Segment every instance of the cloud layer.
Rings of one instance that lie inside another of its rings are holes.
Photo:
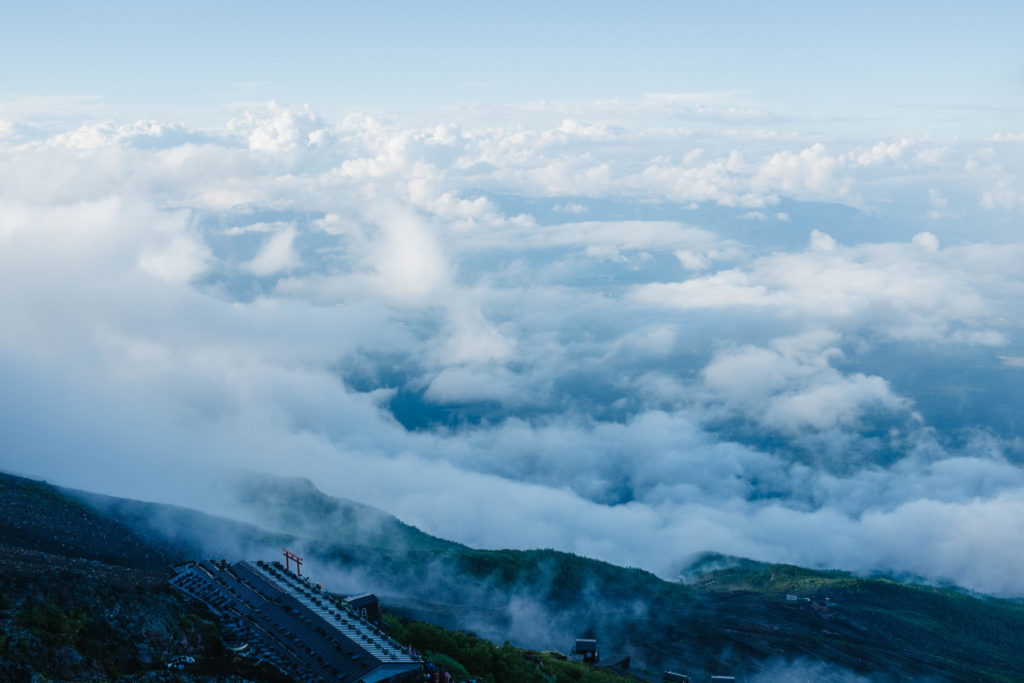
[[[1024,596],[1024,561],[1010,550],[1024,542],[1024,444],[1020,430],[1023,303],[1019,136],[1004,133],[977,142],[923,140],[827,140],[765,128],[773,120],[756,112],[688,110],[690,127],[631,125],[628,111],[674,106],[654,96],[641,103],[595,103],[589,120],[565,115],[561,104],[535,105],[534,125],[401,124],[354,114],[334,123],[308,109],[269,104],[218,127],[200,129],[160,122],[102,123],[49,132],[23,121],[0,122],[0,376],[5,406],[0,424],[3,467],[109,493],[215,507],[201,481],[237,467],[311,477],[323,490],[379,506],[433,533],[486,547],[556,547],[669,575],[704,550],[819,566],[906,573],[1004,595]]]

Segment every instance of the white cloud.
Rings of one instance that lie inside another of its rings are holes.
[[[814,230],[808,252],[761,256],[744,268],[734,268],[683,281],[638,285],[630,295],[638,302],[683,310],[755,307],[775,309],[788,316],[843,325],[868,325],[880,333],[900,339],[966,340],[959,330],[964,321],[988,318],[994,320],[998,312],[997,300],[1010,305],[1011,290],[1000,290],[995,281],[1015,278],[1008,258],[1020,249],[1019,245],[1003,248],[985,245],[938,249],[938,239],[929,233],[919,233],[911,245],[889,244],[842,247],[830,236]],[[986,333],[985,337],[992,340],[999,338]]]
[[[574,202],[569,202],[564,204],[558,204],[553,207],[553,210],[557,212],[563,212],[575,214],[580,214],[585,213],[589,210],[588,207],[582,204]]]
[[[824,430],[855,426],[866,411],[907,412],[910,402],[893,394],[884,378],[857,373],[844,376],[829,364],[844,354],[834,344],[839,340],[833,331],[814,330],[795,337],[775,340],[771,348],[749,347],[717,355],[703,371],[703,381],[713,401],[722,401],[731,409],[770,428],[788,432],[798,432],[804,429]]]
[[[804,428],[820,430],[856,426],[860,418],[865,411],[876,406],[889,410],[906,408],[908,403],[892,394],[886,381],[876,376],[866,376],[859,373],[828,384],[819,385],[809,389],[776,397],[772,401],[762,419],[764,425],[777,427],[787,431],[797,431]]]
[[[710,267],[711,262],[707,255],[699,251],[691,250],[677,250],[674,253],[682,265],[687,269],[696,271],[705,270]]]
[[[294,242],[297,236],[297,229],[293,226],[287,226],[279,230],[265,239],[253,259],[245,264],[245,268],[254,275],[267,276],[291,271],[301,266],[301,260],[294,248]]]
[[[718,272],[705,278],[689,280],[679,283],[642,285],[634,290],[634,295],[637,301],[683,309],[716,308],[739,306],[759,306],[770,305],[769,290],[762,285],[753,284],[749,276],[738,270]]]
[[[180,234],[173,236],[169,244],[158,251],[145,251],[140,255],[139,264],[146,271],[155,277],[173,283],[188,283],[206,271],[212,259],[212,253],[205,243],[194,237]]]
[[[240,226],[236,226],[225,229],[224,234],[232,236],[243,235],[249,233],[266,233],[294,231],[294,226],[283,223],[273,223],[261,222]]]
[[[1017,179],[1009,180],[1004,178],[997,181],[993,187],[982,194],[981,203],[982,207],[992,210],[998,209],[1003,210],[1013,210],[1024,207],[1024,190],[1020,190],[1021,184]]]
[[[432,379],[425,392],[425,397],[432,402],[443,404],[452,403],[469,403],[481,401],[494,401],[514,405],[521,403],[525,398],[521,383],[514,375],[504,368],[474,367],[455,367],[445,369]]]
[[[507,337],[485,318],[479,309],[468,298],[461,301],[450,302],[448,325],[451,333],[441,347],[440,358],[443,364],[458,364],[503,363],[508,361],[513,357],[515,346],[514,340]]]
[[[375,286],[387,296],[397,300],[415,303],[423,303],[441,287],[447,284],[450,276],[449,266],[443,250],[429,224],[414,212],[395,207],[382,207],[374,212],[379,232],[371,257],[376,276],[374,280]]]
[[[912,242],[930,251],[937,251],[940,247],[940,241],[933,233],[927,232],[921,232],[914,235]]]
[[[929,188],[929,200],[930,210],[925,213],[925,217],[934,220],[942,218],[947,214],[948,200],[940,194],[938,190],[934,188]]]
[[[809,246],[812,251],[818,251],[825,252],[834,251],[838,245],[835,239],[829,235],[817,230],[813,230],[810,239]]]
[[[859,166],[870,166],[894,161],[900,158],[903,154],[904,150],[908,148],[910,144],[909,140],[903,139],[898,142],[888,143],[880,142],[876,144],[869,149],[860,152],[855,155],[855,164]]]
[[[326,142],[328,134],[318,116],[307,107],[300,109],[289,109],[272,102],[268,104],[269,116],[249,116],[235,125],[240,129],[247,130],[249,148],[256,151],[280,156],[318,147]]]
[[[853,179],[839,175],[846,164],[844,157],[828,155],[823,144],[816,144],[797,153],[786,151],[775,153],[758,167],[752,179],[753,186],[767,191],[805,199],[817,198],[838,199],[847,199],[852,195]]]
[[[570,119],[565,119],[559,127],[559,131],[568,135],[572,136],[595,139],[604,139],[613,137],[613,133],[608,127],[602,124],[586,124]]]
[[[433,532],[484,546],[553,546],[668,573],[690,554],[706,550],[865,571],[910,571],[1008,595],[1024,595],[1016,520],[1024,486],[1019,435],[985,421],[992,406],[1013,398],[1021,358],[1024,245],[1005,226],[1022,163],[1009,144],[900,140],[822,140],[773,126],[773,116],[722,94],[644,98],[644,102],[544,103],[516,109],[508,123],[399,122],[353,114],[334,125],[308,109],[265,106],[224,126],[198,130],[161,122],[71,124],[56,134],[5,126],[0,141],[0,379],[18,399],[0,417],[4,467],[120,494],[194,503],[199,473],[241,467],[312,477],[323,488],[384,507]],[[954,215],[965,197],[982,198],[993,211]],[[942,397],[954,381],[970,386],[952,404]],[[923,198],[943,216],[940,222],[921,215]],[[876,225],[900,241],[878,242]]]

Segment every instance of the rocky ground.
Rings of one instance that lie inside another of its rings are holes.
[[[201,605],[189,603],[167,586],[172,563],[180,559],[172,548],[146,541],[121,525],[37,482],[4,475],[0,477],[0,680],[13,682],[50,680],[71,681],[255,681],[282,680],[275,672],[258,670],[224,656],[215,622]],[[191,655],[198,661],[192,670],[168,671],[167,662],[177,655]]]

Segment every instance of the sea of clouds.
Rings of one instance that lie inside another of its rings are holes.
[[[907,574],[1000,595],[1024,596],[1024,334],[1024,158],[1023,135],[1013,130],[977,140],[859,140],[799,130],[762,111],[709,105],[699,97],[653,96],[634,102],[548,103],[405,118],[351,114],[332,121],[303,106],[260,105],[218,124],[0,121],[0,467],[110,494],[217,508],[216,476],[235,467],[308,477],[326,492],[375,505],[432,533],[482,547],[553,547],[672,576],[703,550],[813,566]]]

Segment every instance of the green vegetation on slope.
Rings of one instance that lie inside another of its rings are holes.
[[[513,681],[520,683],[620,683],[631,680],[608,671],[578,662],[564,660],[547,653],[524,651],[505,642],[501,647],[467,632],[447,630],[424,622],[402,619],[386,613],[383,620],[391,635],[400,642],[410,644],[440,669],[447,669],[457,681],[472,677],[490,683]]]
[[[979,680],[1019,681],[1024,670],[1024,656],[1019,648],[1024,618],[1024,606],[1019,602],[972,595],[949,589],[907,584],[883,577],[863,578],[841,571],[814,571],[790,565],[764,564],[743,560],[728,568],[710,571],[701,576],[700,583],[708,593],[723,595],[746,591],[759,595],[763,601],[794,609],[815,612],[825,623],[835,623],[861,630],[864,650],[881,650],[910,653],[921,662],[929,662],[938,671]]]

